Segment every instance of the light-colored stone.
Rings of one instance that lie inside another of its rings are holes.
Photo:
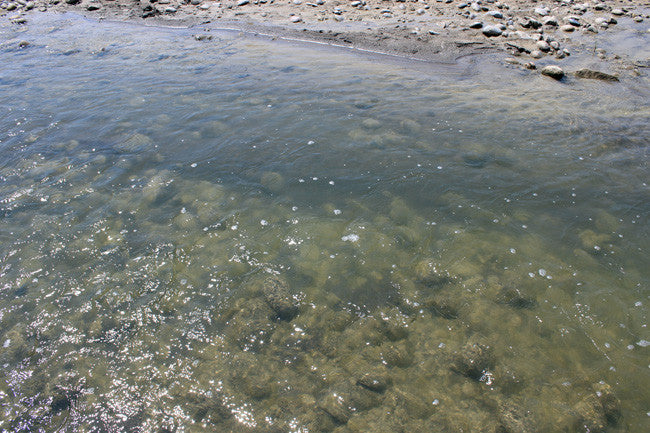
[[[559,66],[555,65],[547,65],[541,69],[541,74],[555,79],[558,80],[562,79],[564,76],[564,71]]]

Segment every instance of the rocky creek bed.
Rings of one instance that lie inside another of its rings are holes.
[[[547,77],[494,65],[493,58],[464,58],[453,64],[412,64],[225,32],[138,26],[88,20],[75,15],[36,14],[20,25],[5,17],[0,28],[0,107],[7,115],[0,120],[0,425],[2,431],[307,432],[642,432],[649,420],[647,223],[648,89],[644,75],[612,81],[565,78],[562,86]]]

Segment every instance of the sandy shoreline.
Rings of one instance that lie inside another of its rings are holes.
[[[5,15],[17,25],[28,23],[30,13],[49,11],[60,12],[73,11],[92,18],[136,22],[152,25],[179,26],[187,27],[203,24],[290,39],[305,40],[428,61],[452,62],[464,56],[480,53],[503,53],[503,63],[511,67],[535,70],[547,65],[555,65],[573,72],[582,68],[607,73],[599,78],[646,76],[650,60],[648,52],[621,42],[633,37],[650,40],[650,2],[644,1],[540,2],[532,0],[497,1],[433,0],[406,1],[358,0],[229,0],[223,1],[197,0],[125,0],[4,0],[0,4],[0,16]],[[209,27],[202,26],[196,37],[209,42]]]

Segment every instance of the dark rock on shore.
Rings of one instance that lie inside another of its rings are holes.
[[[559,66],[553,65],[549,65],[542,68],[541,73],[543,75],[548,76],[552,78],[557,80],[561,80],[564,76],[564,72]]]
[[[579,78],[590,79],[594,79],[606,81],[619,81],[617,76],[598,71],[588,69],[584,68],[586,69],[581,69],[575,72],[574,75]]]

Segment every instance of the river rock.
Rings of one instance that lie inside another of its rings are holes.
[[[543,21],[544,25],[555,27],[559,26],[558,25],[558,23],[557,18],[553,17],[546,17]]]
[[[431,312],[432,315],[441,317],[445,319],[452,320],[458,318],[461,305],[461,303],[458,297],[445,293],[436,293],[422,301],[422,305]]]
[[[473,23],[469,25],[469,28],[474,29],[479,29],[483,27],[483,23],[478,21],[477,22],[473,22]]]
[[[413,362],[410,344],[405,340],[393,343],[383,343],[380,351],[382,362],[391,367],[395,367],[404,368],[409,366]]]
[[[536,43],[536,44],[539,50],[543,52],[547,52],[551,50],[551,47],[546,41],[542,40],[541,40]]]
[[[390,376],[384,371],[372,371],[365,373],[357,379],[356,384],[376,393],[382,393],[390,386],[391,382]]]
[[[288,288],[288,285],[283,278],[276,276],[270,276],[263,282],[262,289],[262,294],[265,300],[274,313],[277,318],[288,321],[293,319],[298,313],[298,303],[291,295]]]
[[[340,424],[345,424],[352,415],[352,408],[345,396],[340,395],[340,392],[334,391],[328,391],[318,404],[318,407],[330,416],[336,422]]]
[[[485,371],[493,366],[494,361],[491,347],[477,342],[469,342],[459,350],[454,353],[451,365],[451,369],[456,372],[467,377],[477,380],[481,379]]]
[[[547,16],[549,13],[550,12],[548,8],[544,7],[538,7],[534,9],[534,11],[535,13],[541,16]]]
[[[620,16],[624,15],[626,13],[621,9],[612,9],[611,12],[613,15]]]
[[[430,402],[415,394],[406,390],[400,389],[394,389],[389,394],[387,398],[388,404],[397,408],[401,407],[405,410],[410,419],[422,419],[430,416],[434,408],[434,407]]]
[[[371,118],[367,118],[362,121],[363,128],[364,127],[368,129],[375,129],[380,128],[382,124],[379,120]]]
[[[542,68],[541,73],[543,75],[548,76],[557,80],[561,80],[564,76],[564,72],[559,66],[553,65],[549,65]]]
[[[573,25],[567,24],[565,25],[560,26],[560,30],[564,31],[565,32],[572,32],[576,29],[575,28]]]
[[[579,70],[574,73],[575,76],[579,78],[590,79],[594,79],[606,81],[619,81],[617,76],[598,71],[588,69],[584,68]]]
[[[261,177],[261,184],[266,188],[272,192],[277,193],[281,192],[285,185],[284,177],[280,173],[276,172],[264,172]]]
[[[526,407],[514,402],[508,401],[499,403],[499,421],[504,431],[510,433],[532,433],[537,431],[536,427],[537,423],[533,419],[531,411],[525,408]]]
[[[509,306],[520,309],[529,309],[534,308],[537,304],[535,299],[529,296],[527,296],[519,289],[507,288],[503,288],[498,295],[496,301],[497,303],[509,305]]]
[[[274,325],[269,319],[274,313],[263,299],[255,298],[248,300],[240,300],[236,305],[231,318],[227,321],[226,335],[230,338],[237,342],[239,346],[242,350],[255,352],[261,349],[265,345],[274,329]]]
[[[488,25],[483,28],[482,32],[485,36],[490,37],[494,37],[502,35],[502,31],[499,27],[491,25]]]
[[[439,288],[445,285],[455,282],[457,278],[452,275],[445,269],[443,269],[441,265],[437,263],[432,259],[424,259],[417,263],[414,270],[417,281],[425,286],[429,288]]]

